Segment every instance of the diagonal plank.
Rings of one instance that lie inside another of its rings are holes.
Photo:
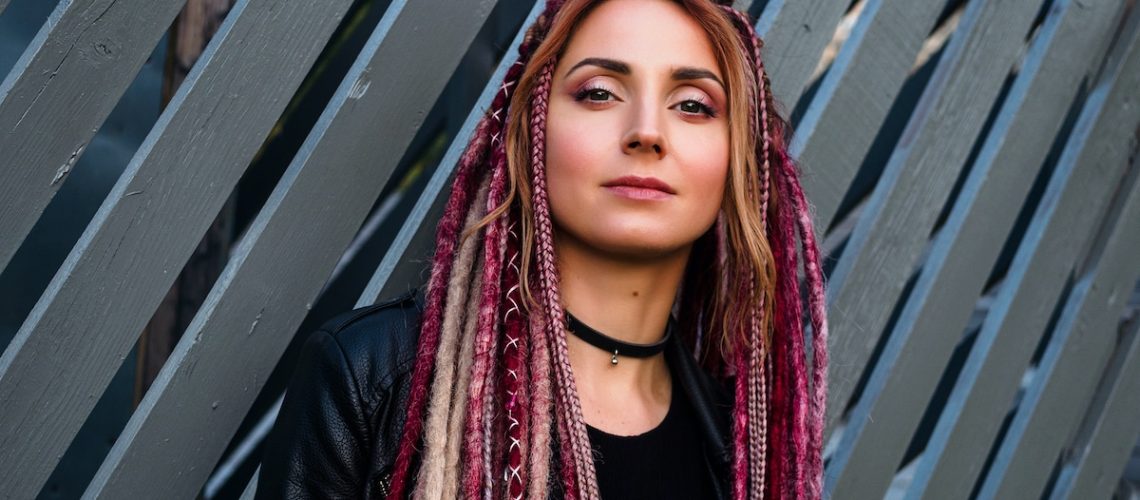
[[[1116,330],[1121,313],[1140,275],[1140,266],[1136,263],[1135,254],[1140,244],[1140,183],[1134,181],[1113,228],[1093,271],[1076,285],[1047,350],[1037,368],[1033,382],[1022,402],[988,473],[978,498],[995,499],[1020,497],[1039,498],[1045,489],[1051,469],[1065,443],[1064,439],[1072,434],[1094,393],[1098,377],[1110,357],[1117,337],[1108,333]],[[1140,168],[1139,162],[1132,169]]]
[[[830,279],[828,298],[832,334],[829,339],[829,350],[837,356],[829,372],[828,430],[833,429],[855,386],[920,255],[935,222],[979,132],[978,124],[985,121],[1014,62],[1041,2],[1037,0],[1013,2],[991,0],[969,3],[962,19],[906,127]]]
[[[1140,85],[1140,32],[1132,31],[1116,58],[1108,85],[1101,85],[1093,92],[1068,143],[1015,256],[993,306],[986,317],[915,472],[907,498],[938,496],[973,486],[989,449],[1018,387],[1021,378],[1076,261],[1123,175],[1134,143],[1133,136],[1140,125],[1140,102],[1135,92]]]
[[[814,223],[822,231],[830,226],[842,199],[852,182],[887,114],[911,72],[916,57],[945,3],[940,0],[868,0],[856,23],[800,121],[789,147],[790,153],[805,167],[804,188],[814,208]]]
[[[408,147],[420,123],[410,117],[426,116],[496,2],[489,0],[457,10],[446,0],[393,1],[269,200],[243,238],[218,281],[87,490],[86,498],[163,497],[192,497],[201,487],[211,469],[200,464],[215,464],[292,337],[278,333],[295,331]],[[437,30],[427,44],[421,27],[430,24]],[[235,325],[250,325],[244,335],[234,335]],[[210,368],[195,369],[200,362]]]
[[[777,102],[789,113],[800,99],[812,73],[820,60],[824,49],[833,37],[836,29],[846,11],[849,2],[826,0],[819,1],[789,0],[769,0],[755,25],[756,33],[764,41],[763,56],[765,69],[770,75],[773,94]]]
[[[240,497],[240,500],[254,500],[256,494],[257,480],[259,473],[260,469],[259,467],[254,471],[253,477],[247,485]]]
[[[1112,364],[1102,377],[1102,388],[1087,415],[1081,435],[1075,445],[1075,458],[1062,469],[1050,498],[1054,500],[1078,500],[1110,497],[1115,489],[1140,433],[1140,321],[1134,321],[1130,330],[1122,335]]]
[[[0,272],[4,269],[101,126],[184,4],[186,0],[78,0],[61,2],[0,86],[0,149],[4,157],[0,167]],[[0,0],[1,13],[6,1]]]
[[[0,396],[5,412],[0,424],[0,469],[11,472],[0,476],[0,490],[18,497],[34,497],[79,428],[200,239],[352,1],[284,2],[269,0],[239,0],[191,72],[0,359]]]
[[[355,307],[362,307],[395,297],[423,284],[434,247],[437,223],[443,212],[455,172],[455,168],[479,121],[487,112],[506,75],[509,68],[517,59],[518,49],[525,34],[525,28],[533,23],[541,12],[544,2],[540,0],[534,6],[480,95],[472,111],[467,117],[404,222],[357,302]]]
[[[1067,107],[1056,104],[1072,102],[1080,82],[1092,68],[1074,61],[1099,61],[1116,18],[1115,0],[1088,2],[1088,8],[1076,8],[1072,1],[1063,1],[1046,19],[1039,32],[942,230],[934,243],[928,257],[844,431],[842,440],[828,467],[828,490],[839,492],[857,491],[880,496],[885,492],[949,360],[1003,244],[1031,187],[1025,180],[1036,178],[1054,137],[1066,116]],[[1101,37],[1084,36],[1089,33],[1104,33]]]

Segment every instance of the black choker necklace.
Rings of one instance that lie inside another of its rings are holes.
[[[652,344],[637,344],[625,342],[606,335],[584,324],[567,310],[568,329],[575,335],[591,345],[612,353],[611,364],[616,365],[618,361],[618,355],[641,358],[649,357],[662,352],[673,331],[673,323],[672,318],[668,321],[665,334],[660,341]]]

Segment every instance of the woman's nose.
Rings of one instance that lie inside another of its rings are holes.
[[[632,155],[638,153],[648,152],[656,155],[659,159],[664,157],[667,152],[666,142],[661,132],[659,123],[660,117],[659,113],[654,110],[644,110],[639,112],[637,117],[622,141],[624,153]]]

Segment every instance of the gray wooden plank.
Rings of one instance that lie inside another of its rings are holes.
[[[361,307],[394,297],[425,283],[434,245],[437,223],[443,212],[449,193],[456,165],[479,121],[490,106],[509,68],[517,58],[517,50],[525,33],[525,27],[530,26],[542,11],[544,1],[537,1],[523,24],[524,28],[517,35],[480,95],[473,110],[468,116],[426,185],[355,305]]]
[[[84,498],[163,497],[192,497],[202,485],[215,464],[292,337],[280,333],[295,331],[362,223],[418,129],[420,117],[426,116],[496,2],[487,0],[457,10],[449,0],[393,1],[261,212],[249,228],[218,281],[90,484]],[[430,41],[425,39],[424,25],[434,26]]]
[[[1075,286],[1031,385],[1022,401],[982,486],[979,499],[998,499],[1019,497],[1039,498],[1046,487],[1053,464],[1091,400],[1098,378],[1110,356],[1117,337],[1105,333],[1116,330],[1123,309],[1140,275],[1140,265],[1134,259],[1140,245],[1140,182],[1133,182],[1126,201],[1115,222],[1115,226],[1095,264],[1095,268]],[[1139,162],[1133,168],[1140,168]]]
[[[0,490],[22,498],[35,495],[157,306],[285,106],[351,2],[347,0],[282,3],[270,0],[239,0],[193,69],[0,359],[0,395],[5,417],[0,423],[0,469],[11,472],[0,477]]]
[[[0,151],[4,151],[4,160],[0,165],[0,272],[5,267],[133,79],[186,0],[77,0],[60,3],[0,86]]]
[[[1130,329],[1123,334],[1112,364],[1102,378],[1103,385],[1086,417],[1081,434],[1074,446],[1075,458],[1063,467],[1050,498],[1054,500],[1079,500],[1110,497],[1120,478],[1140,432],[1140,321],[1134,321]]]
[[[831,40],[840,21],[847,10],[849,2],[830,0],[769,0],[755,25],[757,35],[765,42],[762,54],[766,70],[769,74],[773,93],[777,102],[789,114],[801,97],[815,68],[820,60],[824,49]]]
[[[1110,84],[1099,86],[1090,97],[1085,110],[1062,155],[993,305],[981,328],[918,465],[907,498],[941,497],[974,485],[986,455],[1015,394],[1021,378],[1068,277],[1124,173],[1134,142],[1133,135],[1140,124],[1140,106],[1135,91],[1140,85],[1140,32],[1133,30],[1111,75]]]
[[[256,494],[257,480],[259,476],[260,470],[260,466],[254,472],[253,476],[241,495],[239,500],[253,500]]]
[[[1024,43],[1024,37],[1040,5],[1040,0],[1009,2],[993,0],[969,3],[960,23],[921,98],[830,278],[828,296],[830,329],[829,348],[836,358],[829,371],[828,429],[833,429],[885,326],[891,312],[927,242],[932,227],[964,165],[972,145]]]
[[[977,299],[1031,186],[1025,179],[1035,178],[1068,109],[1060,103],[1072,102],[1082,78],[1088,75],[1090,64],[1073,63],[1099,61],[1117,18],[1115,0],[1088,1],[1086,9],[1064,0],[1047,17],[999,113],[946,222],[933,245],[916,282],[843,433],[842,439],[828,467],[827,490],[868,497],[880,496],[885,492],[957,343],[972,314]]]
[[[804,166],[804,189],[813,206],[816,227],[825,228],[830,226],[840,203],[854,178],[887,114],[911,72],[916,57],[945,3],[940,0],[869,0],[825,76],[798,125],[789,148],[790,153]]]

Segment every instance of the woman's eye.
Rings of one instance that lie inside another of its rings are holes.
[[[601,88],[590,88],[579,91],[574,98],[578,101],[587,100],[594,102],[604,102],[609,100],[609,98],[614,96],[610,91]]]
[[[708,105],[698,100],[690,99],[681,102],[678,106],[683,113],[690,114],[703,114],[712,117],[716,116],[715,111]]]
[[[589,92],[588,98],[595,101],[602,101],[607,100],[608,97],[611,96],[610,92],[603,89],[596,89]]]

